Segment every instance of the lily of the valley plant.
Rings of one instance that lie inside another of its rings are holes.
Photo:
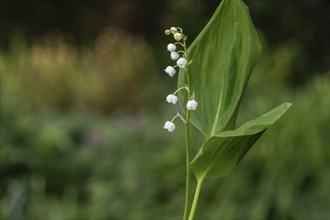
[[[165,72],[172,78],[178,73],[178,89],[165,98],[168,103],[175,104],[179,101],[183,109],[184,115],[178,114],[164,124],[164,128],[171,132],[175,130],[174,120],[179,118],[185,123],[186,161],[186,192],[183,219],[193,219],[203,181],[209,176],[224,177],[230,175],[249,150],[263,133],[284,114],[291,105],[290,103],[284,103],[257,118],[237,127],[236,120],[241,100],[250,76],[256,64],[261,52],[261,47],[259,39],[250,17],[248,9],[242,0],[223,0],[209,22],[194,41],[188,48],[186,43],[187,37],[182,28],[172,27],[164,32],[173,37],[167,48],[170,54],[170,58],[176,63],[165,68]],[[190,156],[189,127],[191,123],[204,135],[205,140],[199,151],[191,161]],[[191,204],[190,191],[190,172],[195,174],[197,181],[195,193]]]

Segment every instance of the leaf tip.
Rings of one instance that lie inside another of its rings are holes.
[[[292,105],[293,104],[289,102],[285,102],[284,104],[283,102],[283,106],[287,109],[289,109]]]

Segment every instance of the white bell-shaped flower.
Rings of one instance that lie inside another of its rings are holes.
[[[164,70],[169,76],[173,77],[174,76],[176,72],[175,68],[174,68],[171,66],[167,66],[165,70]]]
[[[168,130],[169,132],[173,132],[174,131],[176,126],[175,125],[173,122],[169,121],[167,121],[164,126],[164,128]]]
[[[174,51],[174,52],[171,53],[171,59],[174,60],[180,59],[179,58],[179,54],[178,53]]]
[[[170,94],[166,97],[166,101],[169,103],[176,104],[178,100],[178,97],[176,95]]]
[[[176,48],[175,44],[171,43],[167,45],[167,50],[171,52],[173,52],[177,49]]]
[[[186,106],[188,110],[196,110],[196,109],[198,105],[198,103],[194,100],[190,100],[188,101]]]
[[[177,60],[177,64],[179,67],[180,68],[185,68],[187,63],[187,60],[185,58],[181,58]]]

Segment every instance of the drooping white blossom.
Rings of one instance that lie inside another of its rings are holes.
[[[166,97],[166,101],[169,103],[176,104],[178,100],[178,97],[176,95],[170,94]]]
[[[169,121],[167,121],[164,126],[164,128],[168,130],[169,132],[173,132],[174,131],[176,126],[175,125],[173,122]]]
[[[165,70],[164,70],[169,76],[173,77],[174,76],[176,72],[175,68],[174,68],[171,66],[167,66]]]
[[[181,58],[177,60],[177,64],[179,67],[180,68],[185,68],[187,63],[187,60],[185,58]]]
[[[167,50],[171,52],[174,52],[176,50],[176,46],[172,43],[171,43],[167,45]]]
[[[176,60],[179,59],[179,54],[178,53],[174,51],[175,52],[170,53],[172,54],[170,55],[172,60]]]
[[[194,100],[190,100],[188,101],[186,106],[188,110],[196,110],[196,109],[198,105],[198,103]]]

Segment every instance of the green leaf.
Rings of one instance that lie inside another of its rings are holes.
[[[252,146],[269,126],[276,122],[287,110],[292,105],[289,103],[284,103],[265,114],[253,120],[246,123],[235,130],[225,131],[219,133],[215,136],[208,138],[196,156],[190,164],[198,179],[202,179],[207,176],[219,176],[221,177],[230,175],[233,170],[242,159]]]
[[[207,138],[217,134],[222,131],[235,128],[236,119],[240,101],[247,84],[248,80],[260,54],[261,48],[257,33],[253,25],[246,5],[240,0],[224,0],[220,5],[206,26],[188,49],[189,58],[193,60],[189,67],[189,71],[191,90],[195,92],[195,99],[198,103],[198,108],[191,115],[191,121]],[[180,70],[178,84],[179,88],[187,84],[186,73]],[[181,105],[184,107],[187,102],[186,92],[180,90],[179,95]]]
[[[206,140],[198,153],[190,164],[198,179],[204,178],[207,176],[225,176],[229,175],[253,145],[268,127],[278,120],[292,104],[285,103],[272,110],[266,114],[258,118],[246,123],[235,130],[236,119],[242,96],[245,90],[250,76],[256,64],[261,52],[261,47],[259,39],[250,17],[248,9],[242,0],[223,0],[222,2],[206,26],[188,49],[189,59],[194,60],[188,67],[188,73],[182,70],[179,72],[178,87],[182,87],[186,84],[190,84],[190,91],[194,91],[195,99],[198,103],[198,108],[191,113],[191,122],[196,127],[204,134]],[[184,108],[187,101],[187,94],[183,91],[179,92],[180,103]]]

